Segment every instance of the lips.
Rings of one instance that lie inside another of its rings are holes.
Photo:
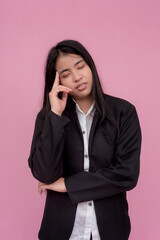
[[[77,85],[76,88],[80,87],[82,85],[87,83],[85,82],[82,83]]]

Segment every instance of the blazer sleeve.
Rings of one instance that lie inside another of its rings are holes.
[[[80,202],[94,200],[109,197],[116,194],[133,189],[136,185],[138,180],[140,169],[140,160],[141,142],[142,138],[141,133],[141,129],[137,113],[135,106],[131,104],[129,108],[122,116],[120,122],[120,135],[116,148],[114,158],[111,165],[106,168],[99,169],[95,172],[90,172],[84,171],[65,178],[65,184],[70,198],[72,203],[76,204]]]
[[[51,111],[51,109],[46,118],[43,109],[42,109],[38,114],[36,118],[34,131],[31,146],[30,154],[28,159],[28,163],[34,177],[38,180],[45,183],[49,184],[55,181],[63,175],[62,154],[64,143],[64,136],[65,128],[70,120],[65,116],[60,116]]]

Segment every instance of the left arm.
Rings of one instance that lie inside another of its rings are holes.
[[[120,136],[116,148],[115,155],[112,163],[109,167],[99,169],[95,172],[89,172],[83,171],[75,174],[66,178],[65,179],[66,188],[70,198],[73,204],[81,202],[99,199],[106,198],[119,193],[133,189],[136,185],[138,180],[140,169],[140,162],[141,140],[141,130],[137,113],[134,105],[130,105],[129,107],[123,114],[120,121]]]
[[[64,179],[62,176],[61,178],[60,178],[56,181],[50,184],[46,184],[41,182],[38,182],[38,191],[41,195],[43,191],[49,189],[47,190],[51,190],[59,192],[67,192],[67,190],[65,186]]]
[[[132,105],[129,110],[124,113],[121,119],[120,128],[120,137],[117,144],[116,149],[114,163],[108,167],[97,170],[95,173],[83,171],[79,173],[77,173],[62,180],[62,178],[51,184],[46,188],[56,191],[64,192],[68,192],[70,198],[73,204],[86,201],[109,197],[116,194],[133,189],[136,185],[138,180],[140,168],[140,161],[141,141],[142,137],[141,134],[141,130],[137,113],[135,107]]]

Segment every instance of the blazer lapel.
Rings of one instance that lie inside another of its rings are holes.
[[[67,103],[66,107],[62,114],[63,115],[67,116],[72,122],[74,125],[78,130],[80,134],[82,141],[83,143],[83,136],[81,128],[76,111],[76,105],[74,101],[73,102],[72,98],[68,96]],[[94,114],[93,119],[90,130],[89,139],[88,148],[88,152],[90,155],[91,151],[91,148],[94,135],[95,130],[98,123],[99,117],[99,115],[97,109],[96,109]]]
[[[76,105],[75,103],[69,95],[68,97],[66,107],[62,114],[63,115],[67,116],[72,122],[72,123],[78,131],[81,137],[82,143],[83,141],[83,136],[80,124],[78,118],[76,111]]]
[[[93,139],[95,130],[97,125],[98,125],[99,115],[97,109],[96,109],[94,114],[93,119],[91,126],[89,137],[88,149],[89,155],[91,152],[92,143]]]

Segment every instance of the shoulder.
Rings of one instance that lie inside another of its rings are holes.
[[[119,97],[110,95],[108,94],[104,94],[107,101],[109,107],[112,112],[116,114],[116,113],[121,114],[125,113],[126,112],[134,110],[135,108],[134,104],[127,100]]]
[[[46,106],[42,106],[44,107],[41,107],[37,113],[36,120],[37,121],[44,121],[46,117],[46,113],[47,109]]]
[[[37,114],[38,116],[44,118],[46,110],[46,106],[45,106],[41,107],[41,108]]]

